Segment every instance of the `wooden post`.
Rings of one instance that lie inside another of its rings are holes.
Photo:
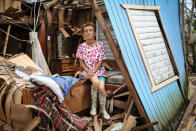
[[[106,39],[112,51],[116,61],[119,67],[126,82],[129,88],[130,93],[133,97],[134,101],[141,116],[145,118],[145,122],[147,123],[151,123],[150,122],[144,108],[142,104],[135,88],[129,74],[125,63],[123,62],[123,58],[120,57],[121,55],[117,49],[115,45],[114,41],[107,27],[104,19],[98,6],[97,5],[96,0],[90,0],[91,5],[95,12],[95,15],[99,23],[99,24],[103,31]],[[153,130],[152,126],[151,128],[150,126],[149,130]]]
[[[40,20],[41,24],[39,31],[39,35],[40,33],[39,37],[40,43],[42,50],[43,53],[45,58],[46,58],[46,43],[45,45],[46,41],[46,34],[45,21],[46,20],[42,19]]]
[[[64,13],[65,9],[66,8],[62,7],[60,8],[59,8],[58,12],[59,24],[59,28],[64,28]]]
[[[65,20],[65,23],[69,25],[73,24],[71,23],[73,11],[72,9],[68,9],[67,16]]]
[[[52,56],[51,49],[52,51],[51,46],[52,43],[51,42],[51,32],[50,34],[51,30],[52,26],[51,28],[52,24],[50,23],[52,23],[51,12],[48,10],[46,10],[47,16],[47,61],[49,65],[50,63],[50,61]]]
[[[52,15],[52,20],[53,22],[57,22],[57,16],[58,6],[54,6],[53,8]]]
[[[3,53],[3,57],[5,57],[7,48],[7,45],[9,37],[11,27],[10,23],[8,26],[7,33],[4,46]]]

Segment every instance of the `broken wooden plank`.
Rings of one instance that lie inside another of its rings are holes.
[[[62,72],[74,71],[74,69],[62,69]]]
[[[4,46],[3,51],[3,57],[5,57],[7,48],[8,41],[11,27],[11,24],[9,24],[8,27],[6,37]]]
[[[130,92],[128,90],[127,92],[121,93],[117,95],[113,96],[113,98],[116,98],[124,96],[129,95]]]
[[[62,32],[62,33],[64,37],[65,38],[70,37],[66,30],[63,28],[59,28],[59,31]],[[62,25],[61,24],[61,26],[62,26]]]
[[[112,113],[113,111],[113,97],[110,101],[110,104],[109,113]]]
[[[111,131],[115,124],[114,122],[113,124],[109,126],[109,127],[104,130],[105,131]]]
[[[9,125],[11,125],[11,107],[12,103],[11,105],[12,102],[10,101],[14,100],[12,98],[13,94],[16,90],[18,87],[13,85],[9,91],[5,101],[5,110],[6,120]]]
[[[95,131],[102,131],[102,127],[100,125],[98,121],[97,114],[94,118],[93,122],[94,128]]]
[[[44,8],[47,9],[54,5],[59,1],[57,0],[53,0],[49,2],[45,4],[44,3]]]
[[[119,113],[121,114],[117,114],[113,116],[112,116],[110,120],[113,121],[117,119],[123,119],[125,115],[125,113]]]
[[[195,121],[196,116],[190,116],[188,119],[186,126],[184,128],[183,127],[181,131],[191,131],[192,126]]]
[[[23,131],[30,131],[36,127],[40,122],[41,118],[40,117],[36,117],[28,123],[22,130]]]
[[[154,125],[157,125],[158,123],[158,121],[150,123],[149,123],[142,126],[134,127],[136,128],[131,129],[131,131],[138,131],[146,128],[150,128]]]
[[[184,127],[186,127],[187,124],[191,115],[192,114],[196,113],[196,112],[194,112],[196,109],[196,92],[195,92],[186,110],[183,117],[177,130],[177,131],[181,131]]]
[[[65,8],[64,7],[60,7],[58,11],[58,16],[59,28],[64,28],[64,14]]]
[[[117,107],[121,109],[125,109],[124,110],[126,109],[127,102],[122,101],[118,100],[113,100],[113,106]]]
[[[134,102],[134,100],[132,99],[129,105],[127,112],[126,111],[125,116],[123,121],[123,125],[122,129],[124,129],[127,121],[127,118],[129,115]]]
[[[6,117],[3,106],[3,96],[5,95],[5,91],[8,90],[9,86],[10,86],[14,83],[12,83],[9,85],[6,84],[6,85],[1,88],[3,88],[0,93],[0,119],[4,121],[6,121]]]
[[[113,90],[113,94],[114,96],[117,92],[126,87],[126,83],[123,84],[123,85],[118,88],[114,91]]]
[[[22,55],[18,55],[15,57],[13,57],[10,59],[8,61],[20,66],[26,67],[30,66],[34,68],[38,71],[44,72],[39,66],[35,64],[29,56],[25,54],[20,54]]]
[[[106,74],[106,78],[113,76],[120,75],[122,74],[119,72],[117,72],[115,73]],[[105,62],[104,65],[105,67]],[[107,68],[108,68],[108,67],[107,66]],[[125,82],[125,84],[126,84],[126,83]],[[120,87],[119,86],[119,88],[120,88]]]
[[[71,2],[67,1],[64,1],[65,6],[66,5],[69,4],[74,5],[79,4],[79,1],[77,0],[75,0]]]
[[[129,115],[127,119],[124,127],[123,130],[128,131],[129,131],[136,126],[137,122],[136,119],[137,117],[130,115]]]

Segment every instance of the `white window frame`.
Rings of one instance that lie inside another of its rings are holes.
[[[160,7],[158,6],[141,6],[131,5],[121,4],[122,7],[125,8],[126,11],[131,25],[136,42],[143,61],[149,77],[151,85],[151,92],[153,92],[179,79],[179,71],[175,60],[174,57],[169,41],[165,30],[164,25],[161,18],[160,13]],[[170,58],[171,63],[174,71],[174,76],[171,77],[166,80],[163,81],[157,84],[155,84],[155,82],[153,78],[152,73],[151,71],[143,50],[140,41],[136,32],[136,29],[133,23],[134,23],[132,17],[130,13],[129,14],[130,9],[145,10],[149,10],[153,11],[157,14],[156,16],[157,20],[159,20],[160,21],[159,26],[163,35],[163,39],[165,39],[165,44],[168,54]]]

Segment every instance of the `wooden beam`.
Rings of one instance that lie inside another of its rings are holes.
[[[136,127],[131,130],[132,131],[139,131],[146,128],[152,127],[153,125],[157,125],[158,123],[158,121],[150,123],[149,123],[142,126]]]
[[[58,10],[58,16],[59,20],[58,18],[59,24],[59,28],[64,28],[64,13],[65,9],[66,8],[62,7]]]
[[[113,96],[113,98],[116,98],[124,96],[129,95],[130,92],[128,91],[126,92],[124,92],[117,95]]]
[[[59,28],[59,31],[62,32],[62,33],[65,38],[70,37],[66,30],[63,28]]]
[[[10,23],[8,26],[7,33],[4,46],[3,51],[3,57],[5,57],[7,48],[8,41],[11,27]]]
[[[119,91],[122,89],[123,89],[127,86],[125,82],[123,85],[118,88],[114,91],[113,90],[113,95],[114,95]]]
[[[46,59],[46,33],[45,20],[43,19],[40,20],[41,25],[39,29],[39,39],[43,54]]]
[[[112,51],[116,61],[119,67],[126,82],[130,90],[130,94],[132,95],[138,110],[139,110],[140,115],[145,118],[145,122],[147,123],[151,123],[150,122],[140,99],[134,86],[131,78],[128,72],[129,72],[125,64],[120,56],[121,56],[117,49],[115,45],[115,43],[109,31],[107,26],[106,25],[105,21],[98,6],[97,5],[96,0],[90,0],[91,5],[95,12],[95,15],[99,23],[99,24],[103,31],[106,39]],[[149,130],[153,130],[152,126]]]
[[[57,18],[58,14],[57,16],[58,6],[54,6],[53,8],[52,15],[52,21],[55,22],[53,21],[57,22]]]
[[[120,108],[125,110],[126,108],[127,102],[122,101],[118,100],[113,100],[113,106]]]
[[[48,19],[47,24],[48,22],[47,27],[47,61],[49,65],[50,63],[50,61],[52,56],[50,55],[52,55],[51,52],[52,48],[51,50],[51,43],[52,45],[51,40],[51,34],[50,33],[52,25],[51,23],[52,19],[51,16],[51,12],[48,10],[46,10],[47,16],[47,21]]]
[[[56,4],[58,1],[59,0],[53,0],[49,2],[48,3],[44,4],[44,8],[47,9],[48,9],[52,6]]]

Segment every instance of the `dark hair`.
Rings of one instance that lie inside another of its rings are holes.
[[[81,26],[81,30],[83,34],[84,32],[84,28],[88,26],[92,26],[95,32],[95,24],[92,22],[88,22],[86,23]]]

